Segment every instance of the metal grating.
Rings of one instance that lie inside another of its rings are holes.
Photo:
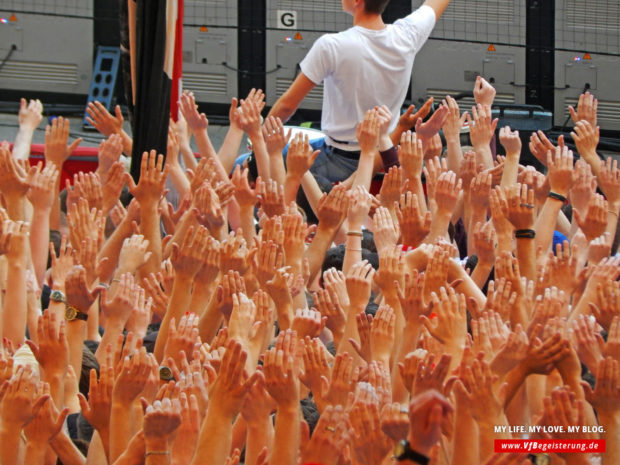
[[[431,34],[431,38],[439,39],[478,42],[487,43],[524,46],[526,38],[526,23],[525,0],[452,0]],[[416,9],[423,4],[423,0],[412,0],[412,8]]]
[[[616,55],[620,55],[620,2],[616,0],[557,0],[556,5],[556,47],[568,50],[583,51]]]
[[[346,29],[352,26],[353,21],[351,16],[347,13],[343,12],[341,2],[336,0],[267,0],[267,29],[278,29],[277,16],[279,11],[288,11],[296,13],[297,19],[296,30],[322,32],[338,32]]]
[[[9,11],[14,11],[26,13],[49,14],[60,15],[77,16],[87,18],[92,18],[93,14],[93,0],[3,0],[1,3],[2,10]]]
[[[8,61],[0,70],[0,80],[9,79],[36,81],[40,83],[74,85],[78,83],[78,66],[74,64],[42,63],[22,61]]]
[[[184,24],[191,26],[231,27],[237,27],[238,23],[238,11],[236,2],[229,0],[186,0],[184,3]]]
[[[313,88],[304,99],[305,102],[312,102],[322,104],[323,94],[323,85],[321,84]],[[293,80],[285,78],[276,78],[276,91],[277,97],[280,97],[289,87],[292,84]]]
[[[183,72],[183,88],[196,92],[213,93],[220,94],[222,93],[227,94],[228,90],[228,77],[226,74],[204,73]]]

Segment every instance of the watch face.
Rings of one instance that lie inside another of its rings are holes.
[[[159,373],[160,379],[165,381],[169,381],[174,379],[172,372],[170,368],[166,366],[160,366],[159,369]]]
[[[70,321],[76,319],[77,315],[77,311],[75,308],[71,307],[67,307],[65,313],[65,318]]]
[[[399,457],[403,454],[405,453],[407,444],[405,440],[400,440],[396,445],[394,449],[394,456],[398,458]]]
[[[58,290],[53,290],[50,295],[50,299],[57,302],[63,302],[64,300],[64,296],[62,292]]]

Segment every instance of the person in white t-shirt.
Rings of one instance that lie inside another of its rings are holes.
[[[414,12],[390,25],[384,24],[381,15],[390,0],[342,0],[343,10],[353,16],[353,27],[339,33],[324,35],[317,40],[300,65],[301,71],[290,87],[275,103],[269,114],[286,121],[292,116],[303,99],[317,84],[324,83],[321,129],[326,135],[325,141],[316,147],[322,150],[311,171],[333,182],[347,178],[356,168],[359,155],[359,147],[356,140],[356,126],[363,119],[366,111],[376,106],[386,105],[393,115],[398,115],[409,85],[414,58],[429,36],[436,22],[448,5],[450,0],[428,0]],[[390,130],[394,128],[398,118],[394,118]]]

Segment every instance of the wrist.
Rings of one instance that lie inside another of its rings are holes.
[[[378,146],[380,152],[381,151],[386,151],[393,147],[394,145],[388,133],[381,136]]]
[[[169,451],[169,444],[167,439],[159,437],[151,438],[145,437],[144,441],[145,445],[146,452],[153,451]]]

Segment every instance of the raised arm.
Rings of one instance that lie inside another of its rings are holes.
[[[447,7],[450,2],[450,0],[426,0],[424,3],[425,6],[429,6],[434,10],[436,17],[437,21],[439,19]]]
[[[288,121],[295,112],[299,105],[309,92],[317,85],[301,72],[289,88],[276,102],[270,111],[268,116],[279,117],[284,122]]]

